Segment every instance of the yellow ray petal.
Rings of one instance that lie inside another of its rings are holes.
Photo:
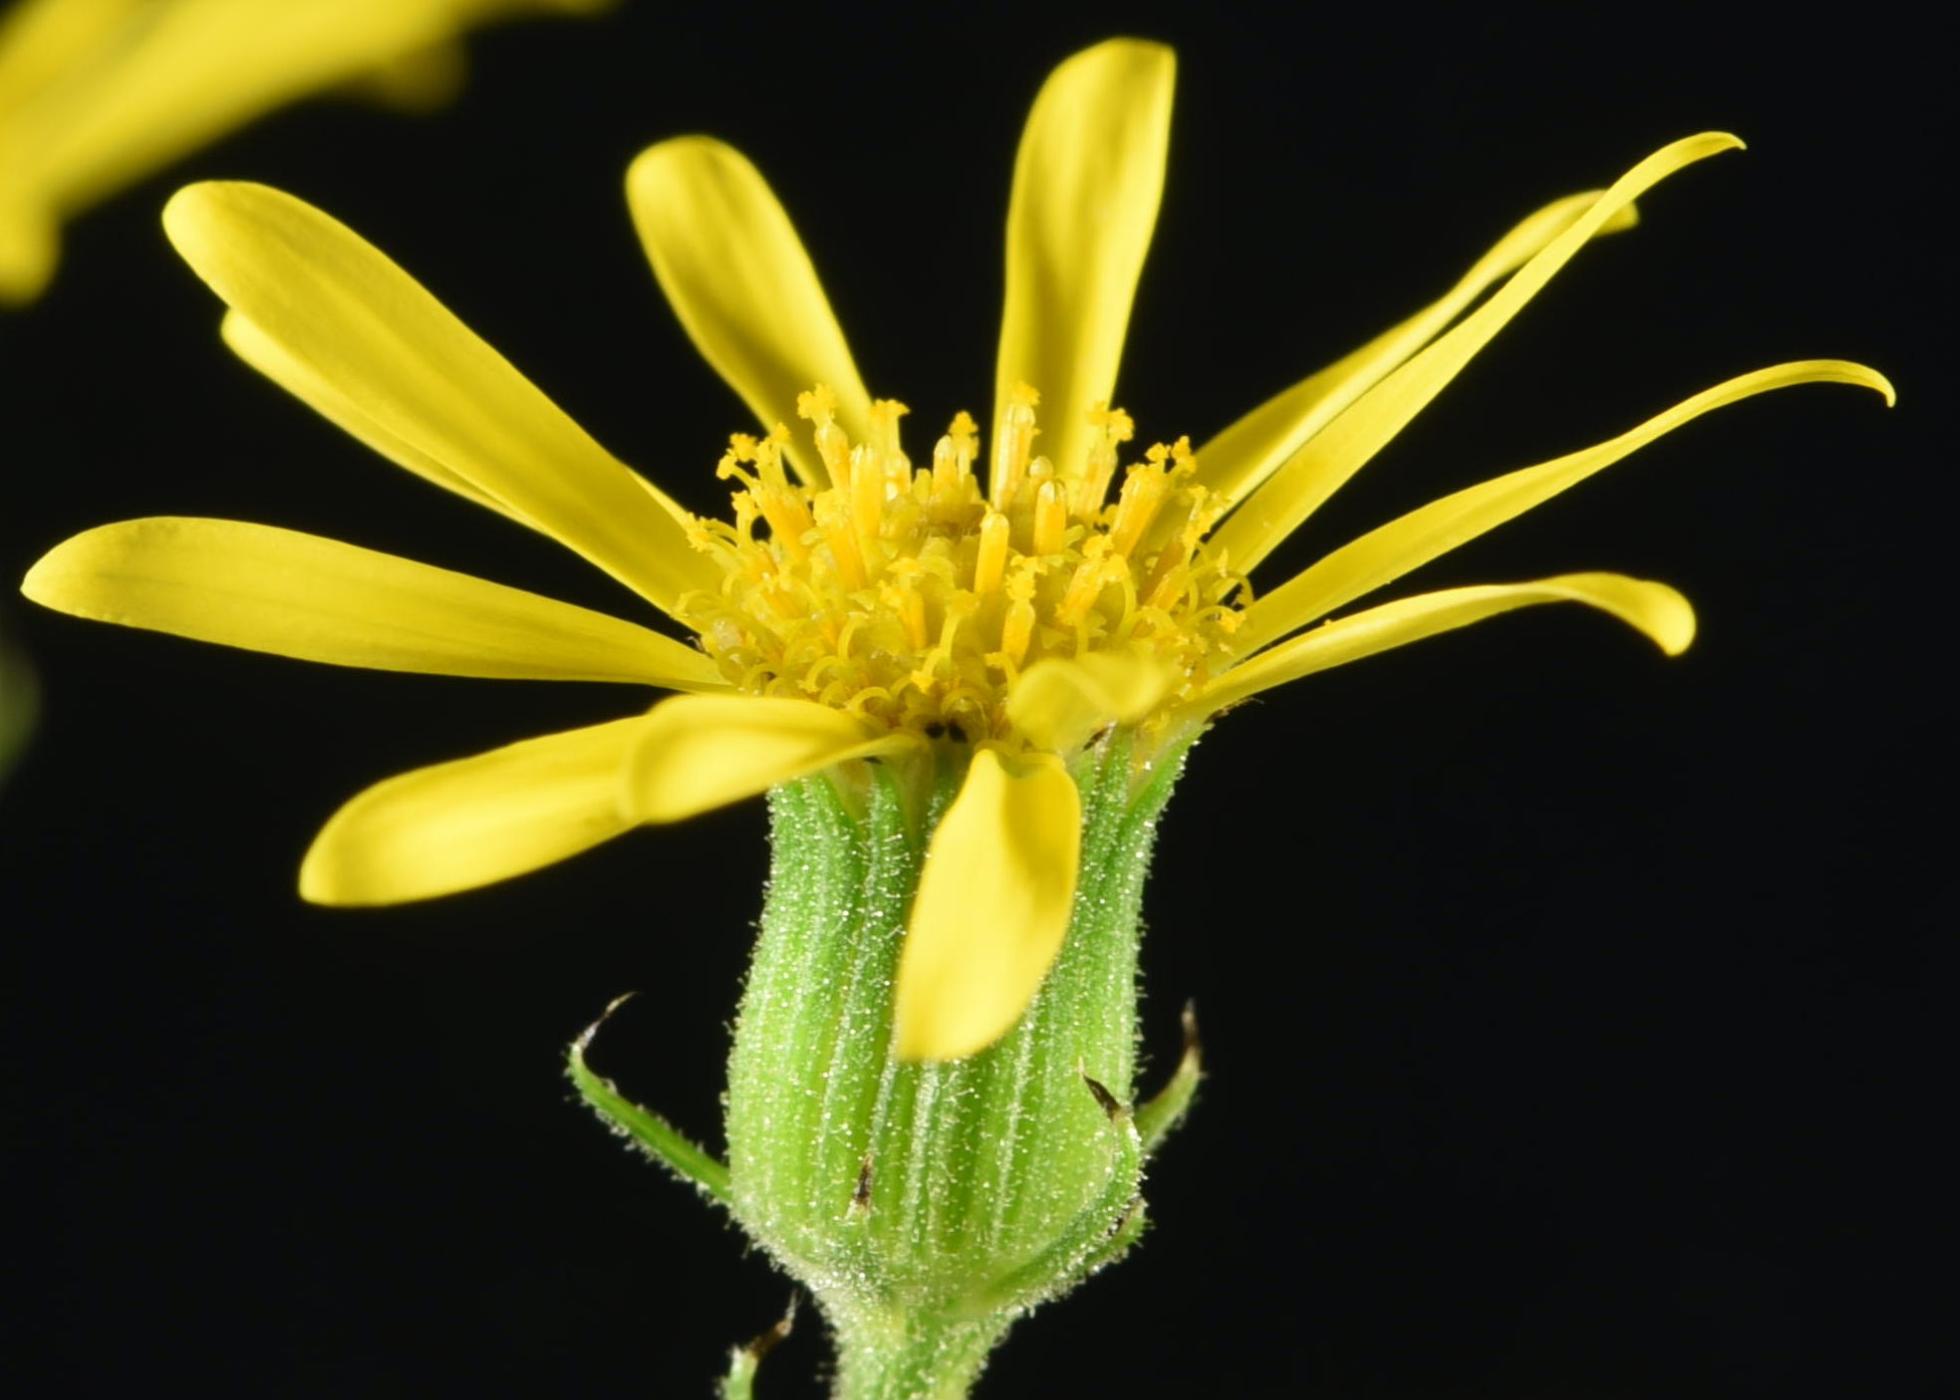
[[[507,506],[369,417],[246,317],[234,310],[228,310],[221,321],[221,338],[240,359],[381,456],[418,475],[477,504],[528,524]]]
[[[1678,655],[1691,643],[1695,628],[1694,614],[1686,598],[1667,585],[1609,573],[1579,573],[1517,584],[1473,586],[1416,595],[1337,619],[1273,647],[1230,669],[1207,687],[1193,707],[1199,713],[1210,713],[1275,686],[1523,607],[1552,602],[1579,602],[1606,611],[1649,637],[1669,655]]]
[[[1043,438],[1040,447],[1063,476],[1080,474],[1086,461],[1090,409],[1112,396],[1132,302],[1156,218],[1163,184],[1175,66],[1170,48],[1138,40],[1112,39],[1076,54],[1054,69],[1036,98],[1017,153],[1007,226],[1005,305],[997,365],[996,423],[1017,384],[1026,382],[1042,395]]]
[[[1297,450],[1223,524],[1213,537],[1238,570],[1251,570],[1408,423],[1607,221],[1656,183],[1692,163],[1741,145],[1737,138],[1723,133],[1707,133],[1671,143],[1629,170],[1579,218],[1542,249],[1474,312],[1375,386]]]
[[[1176,678],[1171,669],[1155,658],[1138,653],[1103,652],[1039,661],[1018,677],[1007,699],[1007,714],[1015,729],[1035,747],[1065,753],[1111,723],[1131,723],[1147,715],[1168,693]]]
[[[506,506],[669,612],[682,592],[715,585],[717,570],[689,547],[680,509],[615,459],[504,359],[394,263],[339,222],[290,195],[254,184],[210,182],[181,189],[165,209],[165,231],[200,277],[289,357],[377,428]]]
[[[1833,382],[1872,388],[1893,402],[1892,385],[1874,370],[1845,361],[1818,360],[1787,363],[1737,377],[1702,392],[1631,430],[1601,444],[1483,482],[1430,503],[1352,541],[1257,600],[1248,611],[1234,641],[1249,652],[1303,626],[1533,508],[1669,432],[1714,409],[1772,390],[1804,383]]]
[[[310,661],[389,670],[478,677],[626,682],[685,689],[723,688],[712,661],[687,645],[620,619],[484,580],[307,534],[240,521],[163,517],[100,526],[73,537],[45,555],[23,580],[22,592],[35,602],[74,615]]]
[[[330,905],[382,905],[423,899],[483,886],[544,867],[609,840],[632,826],[618,809],[619,771],[642,723],[635,717],[524,741],[475,756],[411,771],[372,786],[341,807],[320,831],[301,864],[300,894],[311,902]]]
[[[639,822],[672,822],[753,796],[838,763],[898,752],[918,745],[914,737],[884,731],[850,714],[808,701],[788,698],[692,695],[672,698],[659,704],[646,716],[623,773],[622,809]]]
[[[1062,948],[1072,913],[1080,853],[1080,796],[1062,763],[1049,755],[1004,761],[991,749],[977,752],[963,787],[932,836],[903,946],[895,994],[895,1051],[903,1060],[952,1059],[978,1053],[1007,1032],[1018,1020]]]
[[[589,7],[482,0],[183,0],[135,5],[94,0],[51,0],[20,15],[0,42],[29,50],[23,59],[5,64],[0,81],[0,182],[15,186],[14,198],[0,198],[0,220],[7,205],[37,212],[47,226],[48,258],[43,273],[53,270],[53,223],[284,104],[327,89],[355,84],[361,77],[438,46],[470,25],[503,12]],[[9,289],[19,300],[39,287],[22,281]],[[13,241],[0,224],[0,246]]]
[[[758,417],[765,431],[779,423],[796,424],[796,396],[819,382],[834,391],[838,424],[855,441],[868,435],[870,399],[813,266],[786,212],[754,165],[738,151],[716,140],[696,136],[665,141],[643,152],[629,168],[626,185],[631,213],[659,284],[697,349]],[[791,458],[806,479],[823,483],[823,466],[791,444]]]
[[[12,113],[62,75],[148,0],[21,0],[0,16],[0,113]]]
[[[1511,229],[1444,296],[1330,366],[1310,376],[1251,410],[1199,449],[1195,480],[1235,503],[1270,476],[1286,457],[1373,385],[1423,347],[1499,279],[1509,275],[1583,215],[1603,192],[1595,190],[1563,198],[1539,209]],[[1638,221],[1634,205],[1622,207],[1596,231],[1602,235],[1633,227]]]

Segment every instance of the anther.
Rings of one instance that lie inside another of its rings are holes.
[[[903,459],[900,441],[899,419],[911,412],[907,406],[896,400],[882,399],[872,402],[870,416],[870,436],[872,446],[888,464]]]
[[[1111,561],[1107,537],[1092,536],[1084,550],[1085,558],[1075,571],[1061,601],[1055,609],[1056,620],[1060,626],[1072,627],[1084,617],[1097,600],[1105,584],[1112,562],[1119,571],[1123,568],[1120,560]]]
[[[978,426],[964,409],[956,413],[948,431],[948,436],[952,439],[959,478],[965,480],[971,478],[972,464],[978,452]]]
[[[1063,485],[1051,480],[1041,482],[1037,493],[1033,531],[1033,553],[1044,556],[1060,553],[1064,547],[1068,516],[1068,512]]]
[[[850,457],[850,484],[852,520],[861,540],[867,544],[878,539],[881,533],[885,480],[874,453],[868,446],[860,445],[852,450]]]
[[[818,527],[830,550],[839,578],[846,590],[854,592],[866,587],[867,579],[863,559],[853,531],[847,506],[836,492],[825,492],[815,501]]]
[[[1111,544],[1117,554],[1128,557],[1140,542],[1154,519],[1167,488],[1165,472],[1157,462],[1163,449],[1151,448],[1153,459],[1149,465],[1133,467],[1127,475],[1119,498],[1115,520],[1110,529]]]
[[[1000,423],[996,436],[994,465],[991,480],[992,494],[997,505],[1004,509],[1012,504],[1028,465],[1032,442],[1036,433],[1034,407],[1038,400],[1037,391],[1021,383],[1011,392],[1007,406],[1002,410]]]
[[[1134,428],[1129,415],[1099,402],[1090,414],[1091,422],[1098,430],[1092,439],[1084,476],[1076,482],[1075,511],[1084,520],[1092,520],[1100,513],[1116,469],[1118,446],[1133,436]]]
[[[1032,600],[1035,588],[1034,568],[1031,561],[1023,560],[1006,586],[1012,601],[1003,619],[1000,650],[1016,668],[1024,662],[1038,617]]]
[[[1009,552],[1010,523],[1005,515],[990,509],[980,527],[973,586],[974,594],[985,597],[1001,587]]]
[[[843,486],[849,483],[849,443],[845,434],[834,422],[835,396],[828,386],[819,383],[812,390],[799,394],[796,405],[798,415],[813,423],[815,446],[833,485]]]

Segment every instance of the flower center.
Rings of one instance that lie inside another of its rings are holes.
[[[834,420],[834,398],[820,385],[797,401],[830,484],[800,485],[785,473],[786,427],[762,439],[736,434],[717,474],[737,481],[731,521],[696,519],[692,540],[726,570],[721,589],[684,596],[680,612],[731,681],[748,692],[810,699],[925,736],[956,730],[972,742],[1011,738],[1004,701],[1017,675],[1039,660],[1112,651],[1147,651],[1181,678],[1165,705],[1193,692],[1222,662],[1244,609],[1243,584],[1203,542],[1223,503],[1191,478],[1196,467],[1187,440],[1151,447],[1108,500],[1133,423],[1122,411],[1098,406],[1086,459],[1063,467],[1035,453],[1037,395],[1023,385],[1004,409],[985,492],[974,472],[981,448],[974,420],[962,411],[935,445],[930,467],[915,468],[900,446],[901,403],[876,401],[866,441],[853,444]]]

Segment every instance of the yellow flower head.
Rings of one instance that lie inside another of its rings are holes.
[[[466,62],[458,40],[465,28],[511,13],[597,10],[611,0],[20,0],[0,18],[0,306],[33,300],[54,273],[61,222],[119,189],[287,103],[335,88],[356,90],[397,105],[419,109],[447,98],[460,82]]]
[[[327,823],[301,869],[305,897],[330,904],[385,904],[478,886],[559,860],[643,822],[669,821],[863,759],[959,764],[966,781],[933,833],[899,968],[895,1048],[913,1059],[969,1055],[1012,1026],[1055,958],[1075,900],[1081,807],[1066,759],[1102,730],[1129,727],[1143,753],[1190,738],[1224,708],[1286,681],[1528,605],[1578,601],[1616,616],[1675,654],[1695,629],[1688,602],[1666,585],[1597,572],[1418,594],[1333,617],[1352,602],[1559,493],[1703,412],[1773,388],[1813,381],[1891,387],[1871,369],[1831,359],[1786,363],[1721,383],[1607,441],[1473,485],[1378,527],[1276,585],[1257,577],[1272,550],[1396,434],[1590,239],[1631,225],[1635,199],[1676,171],[1741,143],[1710,133],[1668,144],[1605,189],[1559,199],[1517,224],[1437,302],[1257,407],[1194,450],[1182,439],[1136,451],[1131,418],[1111,406],[1124,332],[1162,188],[1174,63],[1161,45],[1117,39],[1073,56],[1044,85],[1019,148],[1008,218],[1007,289],[990,436],[962,413],[916,462],[903,447],[902,404],[870,395],[790,220],[752,163],[719,142],[691,137],[654,146],[629,171],[628,202],[657,277],[695,345],[755,412],[761,433],[734,437],[717,470],[734,492],[729,519],[698,519],[615,459],[387,257],[317,209],[264,186],[206,183],[179,192],[164,215],[174,245],[228,305],[225,339],[248,362],[397,464],[571,547],[689,632],[693,643],[517,590],[286,530],[215,520],[144,520],[92,530],[54,549],[27,577],[27,595],[72,613],[319,661],[446,674],[618,681],[686,692],[635,716],[404,774],[358,795]]]
[[[1021,385],[1008,401],[986,488],[974,471],[979,439],[963,411],[933,448],[930,464],[915,467],[898,444],[899,403],[873,401],[868,440],[856,444],[835,422],[834,395],[821,386],[798,400],[826,486],[798,484],[784,469],[785,436],[735,438],[720,472],[739,481],[732,523],[704,522],[696,541],[725,571],[720,588],[682,597],[680,614],[732,684],[749,693],[809,699],[921,738],[956,735],[970,742],[1065,750],[1086,735],[1071,726],[1069,675],[1123,687],[1124,697],[1108,715],[1087,714],[1088,723],[1165,717],[1167,701],[1196,698],[1211,675],[1228,667],[1242,584],[1203,541],[1220,508],[1195,475],[1189,442],[1150,449],[1145,461],[1131,466],[1115,501],[1104,500],[1132,426],[1122,413],[1098,408],[1085,462],[1063,472],[1036,447],[1036,393]]]

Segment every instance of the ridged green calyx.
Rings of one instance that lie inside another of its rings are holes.
[[[1083,752],[1073,770],[1083,797],[1083,875],[1063,952],[1027,1012],[1008,1035],[983,1053],[957,1061],[905,1063],[892,1053],[894,974],[930,834],[962,778],[950,756],[929,786],[909,788],[892,768],[874,764],[861,787],[815,777],[771,794],[773,861],[768,895],[729,1058],[725,1169],[595,1076],[575,1045],[571,1070],[589,1102],[657,1157],[723,1202],[750,1236],[810,1292],[838,1334],[838,1394],[853,1399],[964,1394],[991,1349],[1021,1312],[1060,1294],[1126,1250],[1143,1229],[1143,1164],[1189,1101],[1199,1073],[1194,1043],[1163,1095],[1134,1108],[1138,1029],[1137,961],[1142,893],[1157,821],[1182,763],[1179,753],[1136,764],[1127,736],[1117,734]]]

